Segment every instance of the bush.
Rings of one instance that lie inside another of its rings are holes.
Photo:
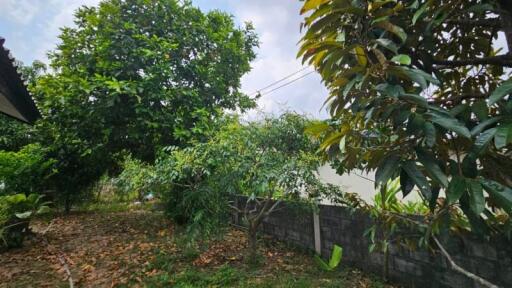
[[[152,180],[154,172],[152,166],[130,156],[126,156],[122,164],[122,171],[118,177],[114,179],[116,190],[115,190],[118,197],[123,201],[136,199],[141,201],[151,192]]]
[[[45,213],[49,211],[48,202],[43,202],[42,200],[43,196],[36,194],[31,194],[27,196],[23,194],[14,194],[16,195],[0,196],[0,250],[7,248],[12,248],[21,246],[25,237],[29,231],[29,223],[31,218],[35,215]]]
[[[218,228],[228,223],[228,217],[233,208],[229,204],[234,195],[248,195],[248,204],[242,213],[251,233],[251,243],[255,245],[255,233],[262,220],[276,209],[281,199],[304,201],[308,197],[320,197],[328,190],[326,186],[321,184],[315,173],[322,160],[315,153],[318,145],[304,134],[305,128],[310,122],[306,117],[292,113],[287,113],[277,118],[267,118],[261,121],[249,123],[242,123],[236,118],[227,118],[206,143],[197,143],[186,149],[168,148],[156,161],[154,183],[155,189],[167,205],[167,212],[178,224],[186,224],[189,230],[196,235],[207,236],[219,230]]]
[[[49,186],[49,178],[56,172],[54,168],[56,160],[47,157],[47,151],[38,144],[29,144],[17,152],[5,151],[0,151],[0,195],[11,195],[21,193],[29,194],[32,193],[40,193]]]
[[[215,170],[220,169],[219,159],[210,157],[218,147],[207,144],[198,144],[193,147],[181,149],[169,148],[155,163],[155,176],[152,183],[155,190],[166,206],[166,212],[177,224],[186,225],[190,236],[196,237],[200,233],[207,237],[215,232],[222,224],[228,215],[229,211],[227,204],[232,193],[229,189],[220,189],[221,185],[229,180],[216,177]]]

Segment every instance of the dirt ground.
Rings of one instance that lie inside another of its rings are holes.
[[[238,288],[243,281],[245,287],[257,287],[259,282],[264,287],[281,287],[279,280],[284,274],[290,279],[284,287],[295,287],[293,278],[307,277],[303,282],[316,284],[301,285],[300,287],[327,287],[320,283],[337,283],[339,277],[345,278],[343,287],[392,287],[387,285],[383,286],[375,286],[373,279],[356,270],[346,269],[343,276],[330,274],[324,279],[319,278],[312,269],[316,267],[311,255],[288,247],[281,243],[267,239],[260,244],[260,252],[264,265],[254,270],[248,270],[243,258],[245,254],[246,244],[245,234],[241,230],[229,229],[222,239],[211,241],[197,252],[188,254],[176,239],[173,226],[161,213],[145,211],[131,211],[127,212],[84,212],[55,218],[51,221],[36,220],[30,225],[36,235],[27,240],[23,248],[10,250],[0,255],[0,287],[69,287],[68,277],[69,273],[75,287],[172,287],[203,287],[204,284],[186,285],[179,286],[183,273],[209,273],[228,266],[242,274],[242,282],[234,282],[233,286]],[[153,279],[160,279],[155,286]]]
[[[0,287],[64,287],[68,286],[67,274],[61,261],[63,258],[69,268],[74,282],[76,286],[95,287],[111,287],[128,280],[136,267],[140,267],[152,260],[154,248],[169,249],[170,243],[169,239],[172,232],[172,226],[159,214],[143,211],[134,211],[118,213],[80,213],[54,219],[48,230],[49,222],[35,221],[31,228],[39,235],[48,229],[44,236],[45,242],[40,235],[26,242],[23,248],[9,251],[0,255]]]

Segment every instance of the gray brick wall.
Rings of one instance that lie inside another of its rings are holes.
[[[384,254],[368,252],[369,240],[362,234],[374,224],[369,216],[360,212],[352,212],[347,208],[335,206],[320,205],[319,215],[320,223],[321,253],[323,257],[329,258],[334,243],[343,247],[343,265],[351,265],[366,271],[381,275],[384,261]],[[389,265],[389,275],[391,279],[407,287],[427,287],[431,288],[446,287],[481,287],[471,280],[449,268],[446,260],[441,254],[432,252],[422,249],[413,251],[393,246],[390,250]],[[456,263],[462,267],[502,287],[512,287],[512,244],[495,241],[489,242],[470,237],[461,238],[454,236],[444,244]],[[278,239],[307,249],[314,250],[315,244],[313,217],[312,213],[301,214],[288,207],[283,208],[270,215],[263,223],[262,232]],[[241,215],[234,215],[232,220],[240,224]],[[236,200],[241,209],[245,199],[241,197]]]

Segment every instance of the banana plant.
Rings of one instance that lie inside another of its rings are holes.
[[[320,268],[325,271],[332,271],[337,268],[340,262],[341,262],[343,250],[341,246],[335,245],[334,245],[332,253],[329,262],[324,261],[319,255],[315,255],[314,257]]]

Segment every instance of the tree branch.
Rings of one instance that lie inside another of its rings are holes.
[[[242,213],[242,210],[241,210],[237,207],[233,205],[229,204],[228,205],[229,207],[239,213]]]
[[[271,213],[275,211],[276,207],[281,203],[281,200],[277,200],[270,208],[265,214],[265,217],[268,217]]]
[[[442,253],[448,261],[449,262],[452,269],[462,274],[475,281],[481,285],[487,287],[494,288],[498,288],[498,286],[493,284],[482,278],[466,270],[455,263],[449,254],[445,249],[437,238],[433,235],[432,236],[432,237],[436,244],[439,248]]]
[[[489,95],[487,94],[480,94],[474,93],[476,94],[464,94],[446,98],[442,98],[436,99],[436,98],[428,100],[428,103],[435,104],[443,104],[450,103],[457,104],[461,102],[466,99],[485,99],[489,97]]]
[[[512,55],[500,55],[498,56],[494,56],[478,58],[461,60],[439,60],[433,59],[432,63],[439,67],[436,68],[451,67],[469,66],[476,65],[493,65],[507,67],[512,67]]]
[[[500,21],[499,18],[490,18],[488,19],[473,20],[471,19],[448,19],[445,23],[449,24],[458,25],[463,25],[475,27],[475,26],[482,27],[491,27],[499,30],[503,29],[503,25]]]

